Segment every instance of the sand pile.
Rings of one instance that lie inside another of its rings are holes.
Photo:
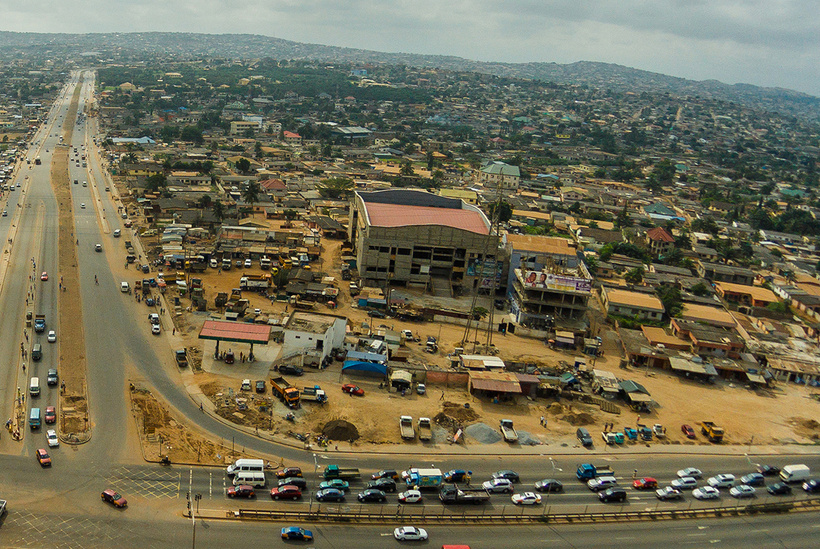
[[[324,425],[322,429],[322,434],[332,440],[351,441],[351,442],[359,439],[360,435],[356,426],[349,422],[342,420],[332,420]]]

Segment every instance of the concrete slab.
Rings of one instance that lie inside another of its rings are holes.
[[[240,353],[244,353],[246,357],[249,352],[249,346],[242,344],[227,344],[223,342],[220,346],[220,351],[233,350],[236,360],[234,364],[227,364],[223,361],[214,359],[216,342],[203,340],[203,350],[202,369],[206,372],[241,379],[266,379],[275,359],[280,355],[282,345],[272,344],[264,346],[258,345],[254,347],[255,360],[251,362],[245,361],[244,363],[240,361]]]

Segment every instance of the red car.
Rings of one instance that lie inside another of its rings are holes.
[[[284,499],[290,499],[294,500],[301,499],[302,493],[299,487],[294,485],[286,485],[279,487],[275,487],[271,489],[271,498],[275,500]]]
[[[38,461],[42,467],[50,467],[52,464],[51,458],[45,449],[38,449],[36,452],[36,456]]]
[[[683,424],[681,427],[681,430],[686,437],[690,439],[695,439],[696,435],[694,430],[691,426],[687,424]]]
[[[45,410],[44,421],[48,424],[52,424],[56,422],[56,411],[54,406],[48,406]]]
[[[303,476],[301,468],[297,467],[288,467],[281,469],[276,472],[276,476],[279,478],[284,478],[301,477]]]
[[[123,508],[127,506],[127,500],[122,496],[114,490],[110,489],[106,489],[101,493],[101,497],[102,501],[107,502],[119,508]]]
[[[649,477],[642,477],[644,478],[637,479],[633,481],[633,488],[638,490],[645,489],[656,489],[658,486],[657,480],[653,478]]]
[[[227,489],[227,496],[233,498],[238,497],[251,498],[255,497],[255,493],[253,487],[249,485],[238,485],[236,486],[232,486]]]
[[[342,386],[342,391],[346,393],[357,396],[364,396],[365,393],[363,389],[353,384],[346,384]]]
[[[48,280],[48,276],[47,272],[42,272],[41,277],[41,281],[46,281]]]

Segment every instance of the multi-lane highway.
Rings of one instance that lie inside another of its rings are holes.
[[[803,462],[820,471],[820,457],[815,455],[783,456],[764,460],[745,456],[699,456],[688,454],[649,457],[638,454],[590,457],[543,454],[524,456],[407,457],[304,452],[247,434],[201,412],[182,387],[186,375],[174,367],[166,338],[150,336],[144,308],[119,289],[120,280],[134,280],[133,270],[126,270],[123,242],[133,235],[117,212],[120,204],[108,184],[94,141],[98,134],[97,121],[81,114],[68,120],[69,106],[77,86],[81,86],[78,114],[93,100],[94,73],[86,70],[73,75],[35,137],[31,148],[2,206],[9,214],[0,218],[2,292],[0,296],[0,350],[8,359],[0,365],[0,407],[10,417],[18,392],[25,394],[30,376],[45,378],[47,369],[59,367],[60,330],[57,324],[60,281],[57,259],[58,233],[58,205],[49,179],[52,156],[66,127],[74,129],[68,147],[71,202],[81,288],[65,289],[81,300],[92,438],[80,446],[65,444],[51,451],[54,467],[42,470],[34,459],[35,449],[45,447],[44,428],[33,432],[26,427],[23,442],[12,441],[5,431],[0,439],[0,497],[9,501],[9,512],[0,526],[0,546],[61,547],[171,547],[190,542],[190,524],[180,517],[187,493],[202,494],[202,508],[229,509],[239,505],[225,497],[227,480],[223,469],[143,464],[128,404],[128,381],[141,380],[196,428],[251,451],[303,467],[311,490],[320,482],[314,471],[332,462],[359,467],[366,474],[382,468],[432,467],[472,469],[474,486],[499,469],[514,469],[522,475],[522,490],[541,478],[557,478],[564,483],[567,493],[550,495],[549,505],[557,512],[610,509],[572,476],[579,460],[612,465],[623,484],[630,484],[633,475],[654,477],[665,485],[681,467],[696,466],[709,475],[727,472],[741,475],[752,471],[759,460],[778,465]],[[652,547],[671,542],[684,544],[771,547],[808,547],[809,534],[817,535],[809,514],[758,519],[598,526],[431,527],[431,544],[465,542],[474,547],[581,547],[627,543],[637,547]],[[197,544],[201,547],[232,547],[271,542],[277,535],[276,524],[245,524],[209,521],[199,527]],[[315,525],[317,547],[395,546],[388,527]],[[652,493],[629,492],[628,509],[704,506],[687,495],[684,502],[659,504]],[[99,493],[109,486],[122,491],[129,500],[128,510],[116,510],[100,503]],[[43,381],[42,394],[36,399],[26,398],[26,407],[57,405],[59,387],[47,387]],[[38,335],[24,325],[27,310],[47,314],[47,331]],[[263,508],[307,506],[311,501],[273,503],[263,489],[259,501],[243,504]],[[43,344],[43,359],[35,364],[21,355],[21,342],[27,350],[35,341]],[[489,510],[509,504],[509,495],[494,495]],[[363,480],[352,486],[349,506],[355,506],[355,492],[364,487]],[[432,494],[421,508],[442,509]],[[55,328],[58,342],[47,343],[44,335]],[[39,274],[49,272],[49,281],[40,281]],[[123,232],[123,238],[113,238],[116,228]],[[397,507],[391,494],[390,508]]]

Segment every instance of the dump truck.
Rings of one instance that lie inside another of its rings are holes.
[[[215,307],[220,308],[225,306],[228,300],[228,296],[226,292],[218,292],[216,297],[215,300]]]
[[[418,435],[419,439],[423,441],[427,441],[432,439],[432,423],[430,418],[419,418],[418,423]]]
[[[400,424],[401,438],[407,440],[411,440],[415,439],[416,433],[413,424],[413,418],[410,416],[400,416]]]
[[[270,270],[271,266],[271,259],[266,256],[264,256],[259,259],[260,267],[263,270]]]
[[[405,480],[408,487],[419,489],[429,489],[438,488],[442,485],[444,476],[441,470],[436,468],[410,468]]]
[[[459,503],[480,504],[485,503],[490,500],[490,495],[485,488],[462,488],[457,485],[442,487],[439,493],[439,498],[442,503]]]
[[[701,422],[701,430],[703,435],[707,437],[709,441],[714,443],[718,443],[722,442],[724,436],[724,432],[723,428],[718,426],[714,422],[710,421]]]
[[[34,323],[34,328],[35,332],[39,333],[44,332],[46,325],[46,314],[35,314]]]
[[[323,477],[325,480],[340,479],[354,479],[360,477],[360,472],[358,468],[340,467],[334,464],[332,464],[327,466],[323,472]]]
[[[182,368],[186,368],[188,365],[187,354],[185,349],[175,350],[175,360],[178,367]]]
[[[614,474],[614,472],[610,466],[599,466],[589,463],[578,464],[576,475],[577,478],[584,481],[596,478],[600,476],[610,476]]]
[[[301,400],[306,401],[311,401],[316,402],[322,404],[328,401],[325,391],[321,389],[319,385],[315,385],[312,387],[303,387],[301,394]]]
[[[505,441],[510,443],[518,441],[518,436],[516,431],[513,425],[513,421],[509,419],[502,419],[500,422],[500,427],[503,437]]]
[[[287,381],[282,377],[277,377],[275,378],[270,378],[270,380],[273,392],[290,408],[298,408],[300,400],[300,393],[298,389]]]
[[[271,274],[249,274],[245,273],[240,278],[240,289],[245,290],[263,292],[267,291],[271,286]]]

